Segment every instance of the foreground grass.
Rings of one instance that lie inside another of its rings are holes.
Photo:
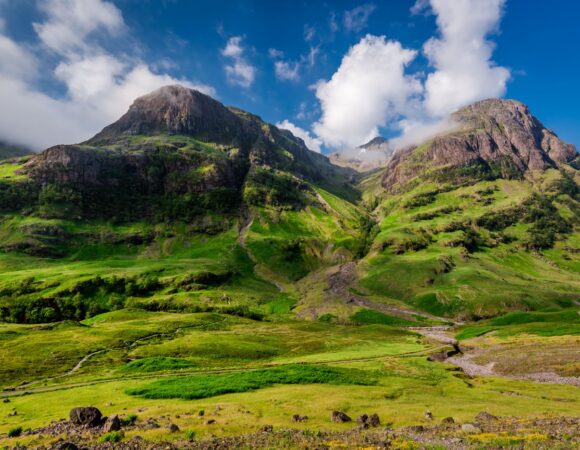
[[[340,368],[302,365],[291,365],[231,374],[207,376],[206,375],[192,376],[158,381],[138,389],[128,390],[129,394],[151,399],[162,399],[177,398],[189,400],[206,398],[225,394],[251,391],[279,384],[338,384],[369,385],[376,384],[376,378],[364,371]]]

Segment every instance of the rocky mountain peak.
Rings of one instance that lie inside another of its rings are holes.
[[[496,99],[488,99],[467,106],[452,114],[450,118],[460,126],[444,134],[436,136],[420,146],[402,150],[396,153],[388,165],[383,180],[383,186],[388,190],[396,190],[411,180],[425,175],[432,176],[453,170],[458,173],[477,173],[481,175],[508,178],[518,178],[527,176],[530,171],[541,170],[568,164],[578,156],[574,146],[560,140],[557,135],[547,128],[531,113],[526,105],[516,100]]]
[[[174,134],[188,135],[210,139],[215,142],[228,141],[242,133],[243,126],[237,115],[220,103],[209,96],[198,91],[177,85],[163,87],[136,99],[127,112],[116,122],[106,127],[87,143],[94,144],[100,144],[114,141],[127,136],[136,135]]]
[[[389,141],[385,137],[377,136],[368,142],[353,149],[345,150],[331,154],[329,158],[332,163],[344,167],[348,167],[360,172],[367,172],[385,166],[393,155],[394,149],[389,145]]]

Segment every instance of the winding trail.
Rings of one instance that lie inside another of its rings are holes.
[[[359,295],[356,295],[350,292],[349,288],[357,281],[356,262],[349,262],[339,266],[338,270],[328,277],[329,286],[326,291],[342,299],[348,304],[352,304],[381,312],[405,319],[414,320],[418,317],[420,317],[445,323],[450,323],[449,319],[436,316],[425,312],[409,309],[405,309],[394,306],[373,301]]]
[[[141,342],[160,337],[165,338],[169,338],[176,335],[182,331],[188,329],[201,328],[223,322],[227,319],[225,317],[218,320],[206,323],[178,327],[170,332],[162,333],[156,333],[138,338],[131,342],[121,345],[91,352],[81,358],[77,364],[63,374],[21,384],[16,389],[26,389],[32,386],[64,378],[73,374],[81,369],[86,362],[95,356],[104,353],[115,350],[127,350],[135,347]]]

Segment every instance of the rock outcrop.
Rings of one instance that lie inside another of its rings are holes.
[[[445,134],[437,136],[420,146],[397,151],[387,166],[382,181],[383,186],[389,191],[395,192],[414,179],[427,176],[440,181],[472,177],[480,179],[484,177],[521,178],[526,176],[532,171],[562,166],[573,161],[578,156],[575,147],[562,141],[551,131],[544,127],[540,121],[531,114],[527,106],[515,100],[489,99],[468,106],[451,115],[451,118],[458,126]]]

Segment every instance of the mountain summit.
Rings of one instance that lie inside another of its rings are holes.
[[[556,167],[572,162],[578,156],[575,147],[560,140],[555,133],[544,127],[540,121],[530,113],[529,108],[518,100],[490,99],[467,106],[452,114],[451,118],[460,126],[446,134],[438,135],[422,145],[397,152],[387,167],[383,179],[383,186],[388,190],[395,190],[399,187],[418,177],[426,177],[440,180],[442,176],[465,177],[479,177],[522,178],[532,171]]]

